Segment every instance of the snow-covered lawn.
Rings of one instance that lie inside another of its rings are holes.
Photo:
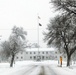
[[[76,75],[76,64],[73,64],[73,62],[72,62],[72,65],[70,67],[66,67],[66,62],[63,61],[63,64],[62,67],[60,67],[60,64],[58,64],[56,63],[57,61],[52,61],[52,62],[50,61],[52,65],[50,66],[52,68],[52,70],[54,70],[54,71],[57,75]],[[54,63],[53,62],[54,62]]]
[[[56,75],[54,74],[59,75],[76,75],[76,64],[71,65],[70,67],[66,67],[66,62],[63,62],[63,63],[62,67],[59,67],[58,61],[50,60],[46,61],[42,61],[40,62],[32,61],[18,61],[15,63],[13,68],[11,68],[9,67],[9,63],[0,63],[0,75],[25,75],[23,74],[30,75],[40,75],[41,72],[46,73],[43,75],[54,75],[52,74]]]

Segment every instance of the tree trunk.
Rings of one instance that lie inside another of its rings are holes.
[[[10,66],[11,67],[13,67],[14,59],[15,55],[13,54],[11,59]]]
[[[71,56],[67,55],[67,66],[70,66],[70,62]]]

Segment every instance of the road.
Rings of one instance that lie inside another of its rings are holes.
[[[54,71],[53,71],[51,67],[48,66],[50,65],[31,65],[27,67],[26,66],[21,69],[20,69],[16,71],[11,74],[8,75],[56,75]]]
[[[59,67],[59,65],[57,65],[57,62],[55,63],[55,61],[54,61],[53,62],[51,61],[50,63],[49,61],[46,62],[45,60],[44,62],[25,62],[25,61],[24,62],[16,62],[16,64],[12,68],[9,67],[9,65],[7,65],[5,66],[5,64],[2,65],[2,68],[0,64],[0,75],[76,75],[76,69],[75,69],[75,66],[73,68],[70,68],[70,67],[66,67],[66,65],[63,65],[62,67]],[[74,68],[74,69],[73,69]]]

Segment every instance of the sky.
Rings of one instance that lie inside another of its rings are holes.
[[[24,30],[27,31],[27,37],[26,35],[27,41],[28,39],[30,43],[37,43],[38,41],[38,15],[39,15],[41,19],[39,19],[39,22],[43,25],[39,27],[39,45],[44,48],[47,47],[43,40],[44,37],[42,33],[43,33],[44,30],[45,32],[48,22],[49,24],[49,19],[55,16],[56,13],[55,12],[52,7],[52,6],[49,2],[51,1],[49,0],[0,0],[0,35],[1,35],[0,39],[1,39],[0,41],[3,41],[8,39],[11,33],[11,30],[15,25],[19,27],[23,27]]]

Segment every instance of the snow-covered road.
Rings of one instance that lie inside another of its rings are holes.
[[[27,68],[26,67],[25,68],[18,71],[18,70],[12,73],[12,74],[9,74],[9,75],[34,75],[33,73],[35,72],[36,73],[39,73],[35,71],[38,71],[39,70],[39,66],[35,65],[28,66]],[[36,75],[36,74],[35,75]]]
[[[52,68],[48,66],[50,65],[31,65],[29,66],[25,67],[27,66],[23,67],[23,65],[20,70],[20,68],[16,70],[12,70],[12,72],[6,73],[2,75],[56,75],[55,72],[51,69]]]
[[[23,67],[20,71],[20,68],[18,72],[18,70],[16,71],[11,74],[10,72],[9,75],[56,75],[55,72],[50,68],[52,67],[41,65],[33,65],[29,67],[29,65],[26,70],[26,66],[23,70]]]
[[[62,67],[59,67],[58,62],[56,61],[42,61],[38,62],[34,61],[20,61],[15,63],[13,68],[11,68],[9,67],[9,63],[0,63],[0,75],[76,75],[76,65],[72,65],[71,67],[66,67],[65,62],[64,62]]]

